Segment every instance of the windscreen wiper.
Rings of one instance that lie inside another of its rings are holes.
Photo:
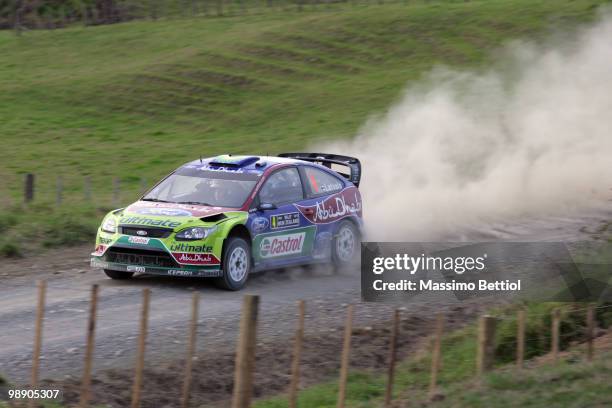
[[[193,201],[183,201],[181,202],[177,202],[177,204],[197,205],[208,206],[214,206],[208,203]]]
[[[172,201],[161,200],[163,199],[151,198],[144,198],[140,200],[142,201],[159,202],[165,203],[169,203]]]

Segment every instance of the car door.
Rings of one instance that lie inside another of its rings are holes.
[[[343,192],[348,192],[347,184],[341,177],[317,167],[309,165],[302,165],[301,170],[306,196],[304,200],[297,205],[298,209],[308,222],[316,226],[316,232],[312,255],[313,260],[327,260],[331,258],[331,246],[339,221],[351,214],[348,210],[352,204],[352,200],[346,200]]]
[[[252,252],[256,268],[265,267],[279,267],[307,262],[311,259],[316,228],[295,206],[305,200],[305,194],[300,174],[296,165],[277,170],[268,176],[260,189],[254,202],[249,222],[253,238],[253,245]]]

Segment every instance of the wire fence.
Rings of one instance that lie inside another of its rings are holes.
[[[61,207],[66,206],[92,205],[99,208],[116,208],[129,203],[135,201],[151,187],[154,180],[146,177],[123,176],[119,177],[93,177],[74,174],[60,175],[27,173],[29,174],[2,176],[2,182],[0,186],[0,210],[7,209],[24,204]]]
[[[296,310],[295,332],[286,350],[267,347],[257,339],[259,296],[244,295],[237,339],[233,344],[236,348],[232,402],[232,408],[250,408],[257,371],[254,364],[259,349],[257,360],[273,358],[272,364],[282,371],[273,387],[287,387],[289,405],[294,407],[301,389],[300,376],[316,376],[320,370],[330,373],[339,371],[337,406],[344,407],[350,391],[347,387],[349,369],[356,367],[350,360],[359,360],[359,368],[387,368],[383,407],[392,407],[394,397],[403,395],[402,391],[394,393],[398,341],[407,334],[402,329],[400,310],[396,309],[391,317],[391,327],[378,334],[390,338],[374,341],[379,353],[362,352],[363,339],[353,325],[356,320],[354,306],[346,305],[343,331],[336,339],[336,344],[325,344],[337,351],[338,359],[330,360],[321,353],[321,359],[303,358],[305,352],[311,355],[315,345],[304,342],[308,338],[306,306],[306,302],[299,300]],[[544,342],[550,346],[545,352],[555,363],[566,346],[562,339],[570,339],[585,345],[584,360],[593,362],[595,341],[599,320],[597,316],[599,312],[612,310],[612,304],[588,304],[582,307],[574,305],[558,305],[545,312],[529,314],[529,318],[550,318],[550,328],[542,330],[541,336],[535,339],[524,336],[529,319],[525,319],[525,310],[521,309],[495,316],[481,316],[476,332],[471,331],[466,335],[476,335],[476,354],[471,358],[461,355],[451,355],[445,366],[445,348],[452,347],[449,338],[444,336],[444,324],[451,319],[442,313],[438,314],[432,336],[432,348],[420,357],[431,357],[431,371],[422,371],[423,383],[429,382],[429,396],[433,398],[437,394],[439,374],[449,367],[448,362],[473,364],[475,375],[479,377],[496,367],[496,352],[505,345],[521,345],[516,350],[516,366],[522,370],[525,357],[525,345]],[[188,407],[195,384],[192,372],[197,353],[198,328],[207,318],[198,315],[200,295],[197,291],[192,294],[191,310],[185,310],[184,315],[177,319],[177,330],[187,325],[187,337],[177,339],[174,343],[186,345],[183,375],[176,380],[182,382],[182,392],[175,406]],[[91,294],[89,302],[83,297],[79,300],[80,312],[89,311],[84,355],[85,363],[80,391],[80,407],[88,407],[92,394],[91,381],[97,319],[126,323],[118,316],[110,316],[104,302],[99,309],[98,285],[88,290]],[[144,369],[144,357],[150,314],[150,289],[146,288],[142,290],[142,302],[139,312],[138,334],[133,333],[132,339],[136,339],[136,364],[132,385],[131,406],[139,406],[147,373]],[[70,289],[56,284],[39,281],[34,345],[30,386],[37,388],[47,289]],[[496,335],[496,326],[501,323],[516,323],[516,336],[499,339]],[[572,330],[561,332],[562,325],[571,319],[579,321],[580,325]],[[363,356],[372,356],[376,354],[375,361],[364,361]],[[407,385],[397,382],[396,387]],[[82,293],[85,289],[75,289]]]

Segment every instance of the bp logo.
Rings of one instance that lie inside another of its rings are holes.
[[[305,232],[296,233],[263,238],[260,244],[260,256],[263,258],[270,258],[298,254],[302,253],[305,239]]]

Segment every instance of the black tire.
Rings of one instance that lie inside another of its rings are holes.
[[[119,271],[104,269],[105,274],[110,278],[116,280],[124,280],[132,278],[134,274],[134,272],[127,272]]]
[[[340,223],[336,231],[332,240],[332,246],[331,250],[332,254],[332,261],[335,268],[340,270],[358,266],[360,259],[360,247],[361,239],[360,234],[355,224],[346,220]],[[352,236],[352,244],[349,243],[349,237]]]
[[[227,290],[236,291],[242,289],[245,285],[251,270],[251,250],[247,241],[239,237],[232,237],[227,240],[223,253],[222,260],[223,277],[216,279],[217,286]]]

